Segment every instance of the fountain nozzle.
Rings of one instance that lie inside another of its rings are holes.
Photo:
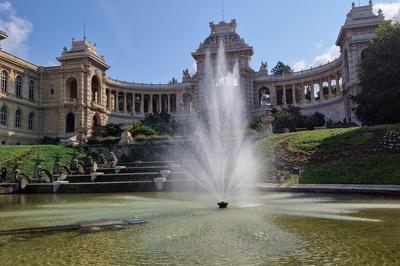
[[[217,205],[218,205],[220,209],[227,208],[227,207],[229,203],[228,202],[220,201],[222,202],[218,202]]]

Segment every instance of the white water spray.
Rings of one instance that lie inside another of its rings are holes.
[[[247,127],[247,120],[244,96],[244,91],[241,86],[241,81],[238,62],[227,62],[224,45],[220,42],[218,53],[214,54],[207,53],[205,61],[204,76],[200,88],[203,94],[203,107],[195,115],[193,126],[195,133],[193,141],[183,147],[182,158],[182,165],[191,177],[219,201],[226,201],[231,194],[237,192],[242,186],[251,184],[257,175],[257,164],[251,143],[246,139]]]

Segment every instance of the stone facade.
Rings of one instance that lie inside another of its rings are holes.
[[[65,48],[58,59],[60,66],[46,67],[37,66],[20,58],[0,50],[0,140],[1,144],[22,143],[34,143],[45,137],[67,138],[76,135],[80,128],[89,134],[94,126],[110,123],[123,123],[144,118],[146,114],[156,112],[168,112],[177,119],[188,116],[193,111],[201,110],[203,99],[202,81],[206,53],[215,58],[221,42],[225,48],[228,65],[238,63],[248,115],[257,115],[260,110],[261,95],[267,96],[273,108],[279,109],[292,105],[301,107],[303,113],[321,112],[334,121],[350,121],[357,122],[351,97],[360,91],[358,70],[363,50],[375,35],[376,29],[384,20],[383,14],[373,15],[371,2],[368,6],[355,7],[354,3],[341,30],[336,43],[341,49],[341,56],[334,61],[318,67],[279,76],[268,74],[267,64],[263,63],[258,71],[253,70],[250,65],[253,49],[236,33],[236,21],[215,23],[210,23],[211,33],[192,55],[197,65],[197,71],[192,77],[186,69],[181,82],[168,84],[144,84],[125,82],[113,79],[106,75],[109,68],[103,56],[98,55],[96,45],[84,39],[80,41],[72,40],[71,49]],[[7,34],[0,30],[0,41],[7,38]]]

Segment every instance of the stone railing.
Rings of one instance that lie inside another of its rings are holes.
[[[107,81],[112,85],[120,86],[135,89],[175,89],[186,88],[188,85],[188,83],[180,83],[164,84],[158,83],[160,84],[146,83],[140,83],[124,81],[113,79],[109,77],[107,77]]]
[[[76,105],[77,103],[77,99],[73,98],[64,98],[63,104],[64,103],[66,105]]]
[[[290,73],[288,73],[280,75],[266,75],[265,72],[257,72],[256,75],[257,78],[263,78],[273,80],[280,80],[298,78],[305,76],[319,75],[325,72],[327,72],[333,70],[337,67],[338,67],[343,63],[342,58],[338,58],[333,61],[323,65],[316,67],[308,69]]]

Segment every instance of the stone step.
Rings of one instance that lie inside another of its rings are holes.
[[[138,181],[153,181],[154,178],[160,177],[160,172],[148,172],[146,173],[126,173],[110,174],[98,175],[93,181],[91,175],[72,175],[67,177],[66,180],[71,183],[94,182],[115,182]],[[187,179],[186,174],[182,173],[175,172],[168,175],[168,180]]]
[[[158,172],[162,170],[171,170],[171,167],[169,166],[142,166],[138,167],[129,167],[123,168],[119,170],[119,173],[141,173],[154,172]],[[115,173],[115,168],[101,168],[103,169],[98,169],[98,172],[102,172],[106,174],[110,174]]]
[[[171,164],[179,164],[179,162],[177,161],[147,161],[145,162],[139,161],[136,162],[122,163],[117,164],[119,165],[129,167],[140,167],[157,166],[171,166]]]
[[[67,193],[113,193],[136,192],[156,192],[155,183],[152,181],[128,181],[126,182],[93,182],[71,183],[61,184],[57,186],[50,184],[36,184],[32,183],[27,185],[22,193],[40,194]],[[197,188],[196,184],[190,180],[167,180],[164,185],[164,190],[169,191],[190,191]]]

